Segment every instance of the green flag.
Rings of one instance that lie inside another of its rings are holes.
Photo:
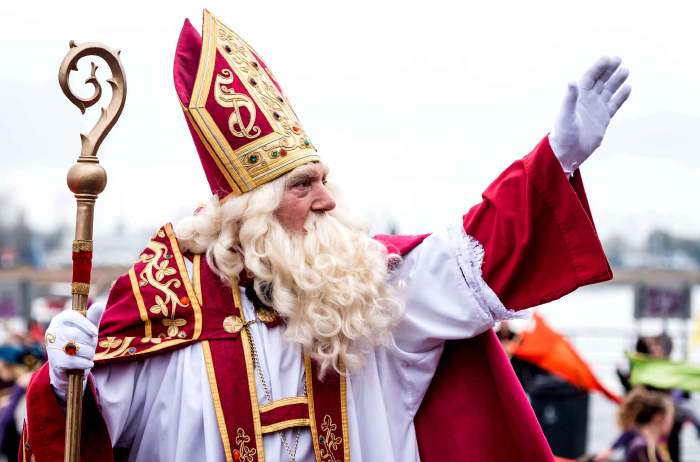
[[[666,359],[628,353],[627,355],[631,363],[631,375],[630,380],[633,385],[646,385],[661,389],[680,389],[693,392],[700,391],[700,365],[683,362],[676,362]]]

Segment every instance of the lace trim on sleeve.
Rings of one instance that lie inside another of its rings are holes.
[[[477,301],[481,307],[488,311],[494,321],[528,318],[529,314],[528,310],[516,311],[506,308],[495,293],[482,278],[482,265],[485,252],[480,242],[465,232],[461,224],[448,228],[448,234],[455,244],[457,261],[467,286],[472,290]]]

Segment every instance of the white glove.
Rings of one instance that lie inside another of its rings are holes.
[[[98,328],[100,320],[105,308],[104,304],[93,304],[88,310],[85,317],[73,310],[67,310],[60,313],[53,318],[45,332],[50,378],[50,382],[59,398],[65,403],[68,387],[68,370],[83,370],[86,378],[94,364],[93,359],[96,350],[98,337]],[[73,356],[67,354],[63,348],[69,343],[77,345],[77,353]]]
[[[602,57],[585,73],[578,84],[570,83],[561,109],[549,138],[551,146],[566,173],[571,174],[586,160],[601,143],[610,120],[630,95],[631,89],[629,85],[622,86],[630,73],[627,69],[620,66],[621,62],[620,58]]]

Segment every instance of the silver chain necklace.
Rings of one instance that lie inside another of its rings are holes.
[[[257,372],[257,374],[263,388],[267,402],[269,403],[273,402],[273,397],[271,391],[266,382],[262,370],[258,356],[250,325],[256,322],[258,320],[252,320],[245,323],[243,327],[246,331],[249,341],[254,368]],[[282,444],[290,456],[291,462],[296,462],[296,454],[301,434],[301,429],[297,428],[295,431],[294,443],[293,448],[288,444],[286,437],[283,431],[280,432],[280,436]],[[304,394],[307,394],[306,386],[304,383]]]

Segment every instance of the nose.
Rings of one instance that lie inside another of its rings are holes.
[[[332,196],[330,192],[324,185],[320,185],[313,202],[311,207],[312,211],[317,212],[327,212],[332,210],[336,207],[336,203]]]

